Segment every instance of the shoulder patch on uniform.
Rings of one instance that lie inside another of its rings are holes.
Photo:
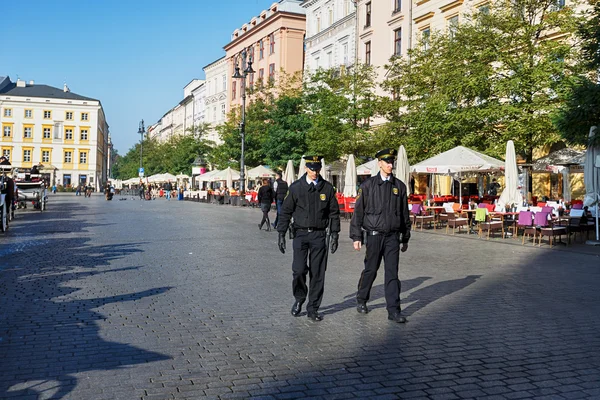
[[[320,194],[320,199],[321,201],[325,201],[326,199],[326,195],[324,194]]]
[[[358,199],[362,194],[362,188],[359,188],[355,200],[359,200]]]

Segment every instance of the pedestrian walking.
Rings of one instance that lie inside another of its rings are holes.
[[[318,311],[323,297],[328,248],[330,238],[332,255],[337,250],[340,227],[339,208],[333,186],[320,176],[322,156],[305,156],[306,163],[305,174],[291,185],[281,207],[277,228],[279,234],[278,245],[281,252],[285,254],[286,246],[285,235],[292,217],[293,218],[292,233],[293,238],[292,289],[295,300],[290,313],[296,317],[300,315],[303,304],[308,296],[307,311],[307,317],[313,321],[321,321],[323,317]],[[310,271],[310,288],[307,288],[306,277]]]
[[[283,202],[288,190],[288,186],[287,182],[282,179],[282,171],[276,171],[276,179],[273,185],[273,189],[275,193],[276,201],[276,217],[272,227],[276,228],[277,227],[279,216],[281,212],[281,209]]]
[[[164,187],[166,195],[166,198],[169,202],[171,198],[171,193],[173,189],[173,187],[170,181],[170,179],[165,185]]]
[[[269,179],[265,178],[262,181],[262,185],[259,189],[257,197],[258,203],[260,204],[262,213],[263,213],[262,219],[260,224],[258,224],[259,230],[262,230],[262,226],[266,223],[267,229],[266,227],[267,232],[271,230],[270,220],[268,215],[275,196],[273,190],[269,184]]]
[[[367,305],[372,287],[382,260],[384,261],[384,285],[387,311],[389,320],[400,323],[406,322],[406,318],[401,315],[400,304],[400,292],[401,286],[398,274],[399,252],[407,250],[410,237],[411,220],[408,208],[407,189],[405,184],[391,174],[396,156],[396,149],[383,149],[376,154],[380,171],[377,175],[369,178],[361,184],[356,200],[354,212],[350,226],[350,237],[353,241],[354,250],[360,251],[363,242],[367,248],[364,260],[364,268],[358,284],[357,299],[357,311],[363,315],[369,312]]]
[[[141,181],[138,189],[139,193],[139,196],[140,200],[144,200],[144,195],[145,191],[144,189],[144,185]]]

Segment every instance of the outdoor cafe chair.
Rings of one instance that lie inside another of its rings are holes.
[[[449,214],[454,214],[454,210],[452,207],[453,203],[448,202],[443,204],[444,210],[445,211],[443,211],[437,215],[438,219],[438,223],[441,229],[445,224],[447,226],[448,221],[449,217]]]
[[[546,227],[549,225],[548,220],[549,214],[541,211],[535,213],[532,226],[525,227],[524,231],[524,235],[528,235],[533,234],[533,243],[535,246],[535,241],[538,233],[541,229]],[[520,215],[524,213],[521,211]],[[523,243],[524,245],[524,240]]]
[[[435,229],[435,215],[430,215],[426,214],[422,204],[413,204],[411,207],[411,212],[415,229],[420,222],[420,229],[422,232],[424,223],[429,223],[431,227],[432,223]]]
[[[583,240],[583,231],[584,231],[586,227],[582,226],[581,223],[581,218],[579,217],[572,217],[568,219],[567,229],[569,238],[568,239],[569,243],[570,241],[570,237],[572,233],[574,241],[576,238],[577,233],[579,233],[580,239]]]
[[[535,238],[537,232],[533,224],[533,213],[530,211],[521,211],[518,218],[517,223],[517,234],[519,228],[523,228],[522,244],[524,244],[526,236],[533,234],[533,239],[535,244]]]
[[[469,219],[464,217],[460,217],[455,214],[457,213],[452,212],[448,212],[447,215],[446,233],[448,233],[449,228],[452,228],[452,235],[456,234],[455,233],[455,229],[458,228],[460,234],[461,228],[461,227],[465,226],[468,230]]]
[[[487,230],[487,240],[489,240],[491,233],[495,231],[501,231],[502,235],[502,238],[504,238],[504,226],[502,220],[494,220],[490,218],[487,206],[482,208],[478,208],[476,211],[475,219],[478,224],[478,231],[480,238],[483,232]]]
[[[344,197],[344,213],[347,218],[351,218],[354,212],[355,207],[356,199],[351,197]]]

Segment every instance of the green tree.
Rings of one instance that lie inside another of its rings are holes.
[[[390,124],[383,129],[404,143],[415,162],[458,145],[465,145],[498,157],[504,154],[506,140],[513,139],[517,150],[527,161],[532,162],[534,148],[555,143],[561,139],[551,121],[551,115],[560,105],[559,95],[567,87],[574,73],[575,50],[569,40],[579,21],[570,8],[557,9],[554,0],[513,0],[510,6],[503,3],[497,8],[491,7],[485,12],[478,12],[450,32],[436,33],[425,39],[404,59],[391,61],[383,87],[396,96],[382,105]]]
[[[369,142],[372,138],[371,119],[376,116],[379,99],[375,93],[376,85],[376,74],[373,67],[362,64],[357,64],[348,70],[344,68],[320,69],[310,74],[306,80],[304,86],[305,108],[310,117],[312,125],[307,133],[307,144],[309,152],[322,155],[327,159],[334,160],[345,154],[363,154],[371,147]]]
[[[191,164],[198,155],[207,155],[215,144],[205,139],[209,124],[200,124],[186,130],[186,135],[176,136],[165,142],[160,142],[154,138],[144,138],[142,146],[137,142],[124,156],[118,158],[113,167],[113,177],[120,179],[127,179],[137,176],[140,163],[140,147],[142,147],[143,166],[146,176],[167,172],[175,174],[184,173],[189,175],[191,171]]]
[[[288,160],[299,161],[303,155],[307,153],[306,133],[311,128],[311,121],[308,115],[303,111],[303,98],[298,94],[294,95],[284,94],[274,100],[273,106],[268,110],[267,119],[270,123],[266,125],[266,134],[262,144],[265,154],[265,162],[272,167],[284,167]]]
[[[582,42],[582,65],[584,70],[567,89],[564,98],[564,103],[555,117],[554,121],[562,136],[571,143],[584,145],[588,143],[588,134],[591,126],[600,126],[600,5],[600,1],[590,2],[590,8],[587,12],[586,22],[581,25],[578,31],[579,36]],[[600,140],[600,135],[595,135],[596,140]]]
[[[302,115],[300,84],[300,74],[287,75],[281,70],[276,87],[274,82],[258,82],[254,88],[248,90],[248,97],[245,120],[246,124],[245,143],[245,165],[250,166],[256,166],[262,164],[269,164],[273,166],[280,166],[280,161],[293,157],[299,159],[305,148],[303,137],[307,119]],[[217,128],[223,143],[213,150],[208,160],[219,168],[224,168],[228,166],[239,169],[239,161],[241,157],[241,136],[240,132],[241,110],[238,106],[230,112],[226,122]]]

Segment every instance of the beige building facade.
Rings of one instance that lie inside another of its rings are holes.
[[[242,52],[246,52],[247,59],[253,62],[252,67],[255,72],[246,78],[246,87],[250,88],[270,80],[276,84],[280,78],[280,70],[290,75],[304,70],[304,40],[306,29],[306,20],[305,9],[301,6],[302,0],[281,0],[272,4],[270,8],[262,11],[259,15],[233,32],[230,43],[224,46],[228,70],[228,110],[241,105],[241,80],[232,78],[235,72],[236,65],[241,66]]]
[[[89,184],[99,190],[108,179],[109,138],[109,129],[101,102],[99,100],[72,93],[66,85],[61,89],[32,82],[26,82],[19,79],[14,83],[7,77],[0,77],[0,152],[9,158],[13,167],[27,169],[42,163],[45,171],[49,173],[48,179],[50,184],[75,186],[79,184]]]

